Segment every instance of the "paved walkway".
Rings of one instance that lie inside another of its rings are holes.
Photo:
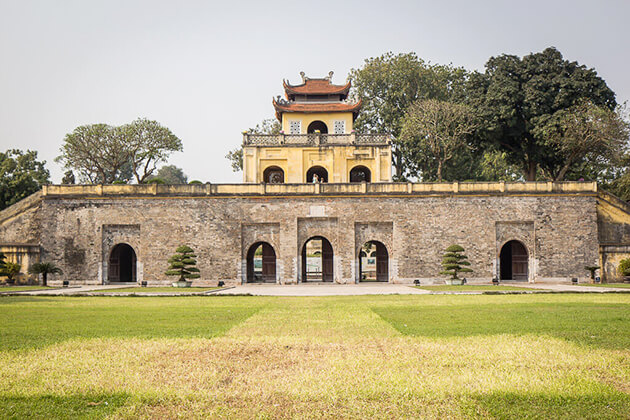
[[[22,291],[16,292],[22,295],[49,295],[53,296],[62,295],[69,295],[83,293],[87,292],[102,291],[114,291],[117,289],[133,287],[133,285],[89,285],[85,286],[74,286],[63,288],[50,289],[40,290],[26,291]],[[9,293],[17,293],[15,292],[6,292]]]
[[[603,287],[597,286],[586,286],[567,284],[555,284],[536,283],[532,284],[518,284],[518,287],[561,292],[575,292],[582,293],[586,292],[590,293],[595,292],[595,293],[618,292],[625,292],[630,293],[630,289],[628,288]]]
[[[407,285],[389,284],[352,284],[348,285],[332,284],[307,284],[287,285],[265,284],[246,284],[214,293],[224,295],[247,294],[263,296],[328,296],[351,295],[373,295],[396,294],[430,294],[430,291],[415,288]]]

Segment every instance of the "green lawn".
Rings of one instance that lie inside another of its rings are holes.
[[[353,418],[629,418],[630,408],[630,294],[532,294],[528,295],[436,295],[309,297],[192,296],[180,297],[67,297],[3,296],[0,303],[0,418]]]
[[[581,283],[578,285],[585,286],[594,287],[615,288],[626,288],[630,289],[630,284],[626,283],[613,283],[595,284],[591,284]]]
[[[52,287],[36,286],[0,286],[0,293],[3,292],[26,291],[33,290],[39,290],[52,289]]]
[[[481,292],[486,291],[532,291],[532,289],[514,286],[494,285],[430,285],[424,286],[415,286],[414,287],[427,290],[434,291],[477,291]]]
[[[213,290],[220,289],[217,287],[191,287],[187,288],[165,287],[126,287],[124,288],[119,288],[104,290],[94,291],[94,293],[133,293],[137,294],[150,293],[200,293]]]

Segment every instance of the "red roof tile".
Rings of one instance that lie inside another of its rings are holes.
[[[287,81],[283,81],[284,88],[287,95],[292,94],[300,94],[309,95],[313,94],[318,95],[325,95],[336,94],[347,95],[351,85],[351,81],[344,85],[335,85],[331,84],[329,79],[307,79],[302,85],[290,85]]]
[[[350,112],[357,113],[361,106],[362,102],[360,101],[354,104],[334,102],[335,103],[299,103],[293,102],[284,104],[276,102],[276,100],[273,100],[273,104],[277,112],[281,113],[286,112],[317,113],[315,112]]]

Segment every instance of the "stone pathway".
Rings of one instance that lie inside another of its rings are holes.
[[[385,284],[352,284],[348,285],[332,284],[306,284],[288,285],[266,284],[250,284],[240,285],[233,288],[219,291],[214,294],[229,295],[239,295],[248,294],[262,296],[329,296],[352,295],[374,295],[397,294],[430,294],[430,291],[419,289],[405,285],[383,283]]]
[[[66,295],[79,294],[87,292],[102,291],[114,291],[117,289],[133,287],[132,285],[88,285],[84,286],[74,286],[63,288],[40,290],[26,291],[10,292],[6,293],[14,293],[22,295],[47,295],[51,296]]]
[[[589,286],[574,285],[570,284],[555,284],[536,283],[532,284],[518,284],[518,287],[530,288],[533,289],[554,291],[561,292],[575,292],[582,293],[586,292],[591,293],[622,292],[630,293],[630,288],[601,287]]]

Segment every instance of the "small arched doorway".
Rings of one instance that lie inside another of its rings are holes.
[[[388,253],[385,245],[377,241],[369,241],[363,245],[359,253],[359,281],[364,282],[374,281],[377,282],[389,282],[388,271]]]
[[[316,132],[317,131],[318,131],[322,134],[326,134],[328,133],[328,129],[326,124],[322,121],[317,120],[310,123],[307,129],[307,133],[311,134]]]
[[[352,183],[367,182],[371,182],[371,171],[367,167],[359,165],[353,168],[350,172],[350,182]]]
[[[136,271],[137,259],[136,254],[132,247],[125,243],[120,243],[113,247],[109,257],[108,272],[108,282],[137,282],[137,275]]]
[[[321,236],[315,236],[306,241],[302,249],[302,282],[333,282],[333,249],[331,243],[325,238]]]
[[[528,253],[526,248],[520,241],[512,240],[503,245],[500,252],[500,279],[503,280],[528,281]]]
[[[284,183],[284,172],[281,167],[275,166],[270,166],[264,170],[263,175],[263,182],[266,183],[275,184]]]
[[[266,242],[258,242],[249,247],[247,254],[247,258],[246,262],[247,266],[247,282],[251,283],[255,282],[274,283],[276,282],[276,254],[272,246]]]
[[[328,182],[328,173],[326,169],[321,166],[315,166],[310,168],[307,172],[306,177],[306,182],[311,183],[315,182],[326,183]]]

